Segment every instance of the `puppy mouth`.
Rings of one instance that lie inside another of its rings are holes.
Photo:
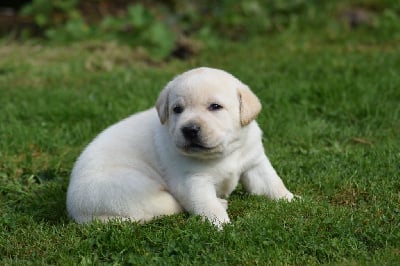
[[[201,157],[215,155],[221,153],[221,151],[218,145],[214,147],[207,146],[201,143],[195,142],[188,142],[183,145],[177,148],[185,155],[197,157],[199,156]]]
[[[194,152],[199,151],[210,151],[214,149],[214,147],[208,147],[203,145],[199,143],[193,142],[189,142],[191,143],[186,143],[184,146],[184,150],[186,151],[190,151]]]

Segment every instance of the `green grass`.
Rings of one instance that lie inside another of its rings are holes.
[[[203,50],[202,54],[185,62],[173,61],[157,64],[146,63],[125,47],[104,43],[80,43],[69,46],[52,47],[30,44],[2,43],[0,53],[0,265],[83,264],[165,264],[239,265],[294,264],[396,265],[400,259],[400,43],[398,39],[381,39],[380,35],[363,30],[326,32],[322,30],[278,34],[264,38],[254,38],[243,44],[221,43],[218,47]],[[74,161],[86,144],[102,129],[132,113],[152,106],[161,88],[176,74],[199,64],[222,68],[234,74],[251,87],[264,104],[258,120],[264,132],[265,148],[272,162],[291,191],[302,196],[302,200],[291,203],[269,201],[261,197],[249,196],[240,188],[230,197],[229,214],[233,223],[220,232],[198,218],[184,214],[160,219],[145,225],[113,222],[101,224],[78,225],[68,219],[65,208],[65,197],[70,171]]]

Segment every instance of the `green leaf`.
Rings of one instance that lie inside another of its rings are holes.
[[[48,24],[49,20],[48,16],[47,16],[43,14],[37,14],[35,17],[35,22],[40,26],[46,26],[44,25]]]
[[[129,22],[132,23],[133,26],[140,28],[144,26],[147,22],[147,13],[145,9],[142,5],[138,4],[136,5],[130,5],[128,8],[128,14]]]

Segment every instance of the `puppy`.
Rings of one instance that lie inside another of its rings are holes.
[[[201,216],[220,228],[226,223],[230,222],[227,212],[227,198],[240,181],[250,194],[264,195],[270,198],[291,200],[294,196],[286,187],[272,166],[264,152],[261,136],[261,131],[255,119],[262,107],[258,99],[247,86],[230,74],[221,70],[201,67],[186,72],[176,77],[166,85],[159,95],[155,108],[133,115],[106,129],[87,146],[74,165],[67,194],[67,209],[71,217],[80,224],[94,220],[106,221],[112,219],[129,220],[144,222],[160,216],[176,214],[184,211]]]

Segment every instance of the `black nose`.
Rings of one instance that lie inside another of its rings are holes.
[[[197,138],[201,128],[200,127],[199,125],[193,124],[189,124],[189,125],[182,127],[181,130],[184,137],[189,140],[192,140]]]

